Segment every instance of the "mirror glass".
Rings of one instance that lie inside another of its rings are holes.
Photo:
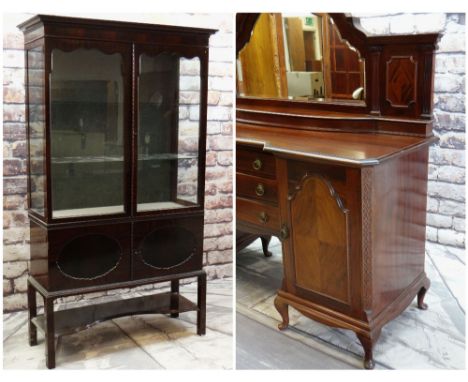
[[[260,15],[253,29],[250,40],[240,52],[237,61],[237,88],[239,96],[301,100],[342,100],[360,102],[365,98],[364,61],[357,50],[342,39],[338,30],[329,14],[293,14],[265,13]]]

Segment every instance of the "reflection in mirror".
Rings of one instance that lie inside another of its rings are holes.
[[[201,83],[199,58],[188,59],[172,53],[162,53],[154,56],[144,53],[140,56],[139,65],[138,96],[138,164],[137,187],[137,212],[143,212],[196,206],[198,202],[198,163],[200,92]]]
[[[360,58],[358,51],[342,39],[336,26],[328,14],[274,14],[266,13],[260,15],[254,27],[250,41],[240,52],[237,62],[237,86],[239,95],[266,98],[309,100],[364,100],[364,60]]]

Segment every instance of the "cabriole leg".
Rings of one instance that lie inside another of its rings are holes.
[[[424,301],[425,296],[430,286],[430,281],[427,277],[423,285],[419,291],[417,295],[417,304],[418,308],[422,310],[426,310],[428,307],[428,306]]]
[[[172,280],[171,283],[171,311],[174,311],[169,315],[173,318],[175,318],[179,317],[179,311],[178,313],[179,307],[179,290],[180,280]],[[176,311],[178,312],[173,312]]]
[[[44,298],[44,305],[45,327],[45,345],[46,365],[49,370],[55,368],[55,336],[54,313],[54,299]]]
[[[288,304],[285,303],[281,298],[282,297],[277,296],[274,301],[274,303],[275,307],[281,316],[282,318],[282,323],[278,324],[278,329],[280,330],[284,330],[288,327],[289,323],[289,315]]]
[[[373,357],[373,349],[380,335],[380,329],[370,334],[362,335],[364,334],[357,334],[357,338],[358,338],[364,350],[365,355],[364,358],[364,369],[374,369],[375,363]]]
[[[28,323],[29,343],[31,347],[37,345],[37,330],[36,326],[31,322],[37,315],[36,291],[28,280],[27,287],[28,309]]]
[[[272,251],[271,253],[268,249],[269,244],[271,240],[271,236],[262,236],[261,239],[263,253],[265,257],[271,257],[272,255]]]
[[[205,274],[198,276],[198,294],[197,298],[198,302],[197,323],[197,335],[204,335],[206,332],[206,274]]]

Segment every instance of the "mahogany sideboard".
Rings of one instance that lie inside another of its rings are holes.
[[[354,331],[364,348],[364,368],[374,368],[373,348],[384,325],[404,311],[417,295],[418,308],[427,309],[424,298],[430,284],[424,269],[425,255],[426,209],[429,146],[436,141],[432,131],[432,113],[434,54],[438,34],[395,36],[366,36],[353,19],[343,14],[328,14],[330,24],[335,28],[343,46],[350,45],[359,54],[365,79],[362,84],[364,95],[361,100],[341,99],[326,95],[321,99],[286,96],[294,90],[289,81],[285,92],[282,85],[281,53],[285,47],[276,47],[274,59],[278,58],[277,87],[268,95],[264,77],[274,62],[260,62],[266,66],[257,72],[252,62],[268,50],[260,34],[269,22],[274,27],[288,22],[291,30],[293,22],[275,14],[237,14],[238,89],[236,123],[236,195],[238,237],[278,235],[282,243],[284,277],[275,300],[275,306],[282,318],[279,330],[288,328],[288,307],[292,306],[307,317],[331,326]],[[331,85],[337,88],[347,79],[332,76]],[[289,40],[280,36],[278,46]],[[254,50],[262,45],[262,53]],[[289,32],[280,28],[278,34]]]
[[[125,315],[159,313],[177,317],[180,312],[197,311],[197,334],[205,335],[206,307],[206,274],[203,268],[203,243],[208,61],[209,36],[216,30],[40,15],[20,24],[25,40],[28,147],[28,198],[31,238],[31,256],[28,281],[29,343],[36,346],[38,329],[45,334],[46,367],[55,368],[55,337],[106,320]],[[161,282],[170,282],[170,292],[100,304],[91,303],[78,308],[54,311],[54,301],[58,298],[122,288],[130,288]],[[185,278],[198,278],[198,300],[195,304],[179,293],[179,281]],[[37,315],[36,293],[44,299],[44,314]],[[187,109],[197,112],[189,121]]]

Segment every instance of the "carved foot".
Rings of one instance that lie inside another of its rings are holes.
[[[357,338],[358,338],[364,350],[364,363],[363,361],[364,368],[369,370],[374,369],[375,363],[373,357],[373,348],[378,339],[380,335],[380,330],[373,334],[367,335],[357,334]]]
[[[271,257],[272,255],[272,251],[271,253],[268,249],[269,244],[271,240],[271,236],[262,236],[261,239],[262,247],[264,256],[267,257]]]
[[[424,300],[426,293],[430,286],[430,280],[428,279],[427,278],[424,284],[419,291],[417,295],[417,305],[419,309],[423,310],[427,310],[428,306],[425,302],[424,304]]]
[[[286,330],[289,324],[289,317],[288,304],[284,303],[281,298],[277,296],[275,299],[274,303],[275,307],[280,314],[282,318],[282,323],[278,324],[278,329],[280,330]]]

